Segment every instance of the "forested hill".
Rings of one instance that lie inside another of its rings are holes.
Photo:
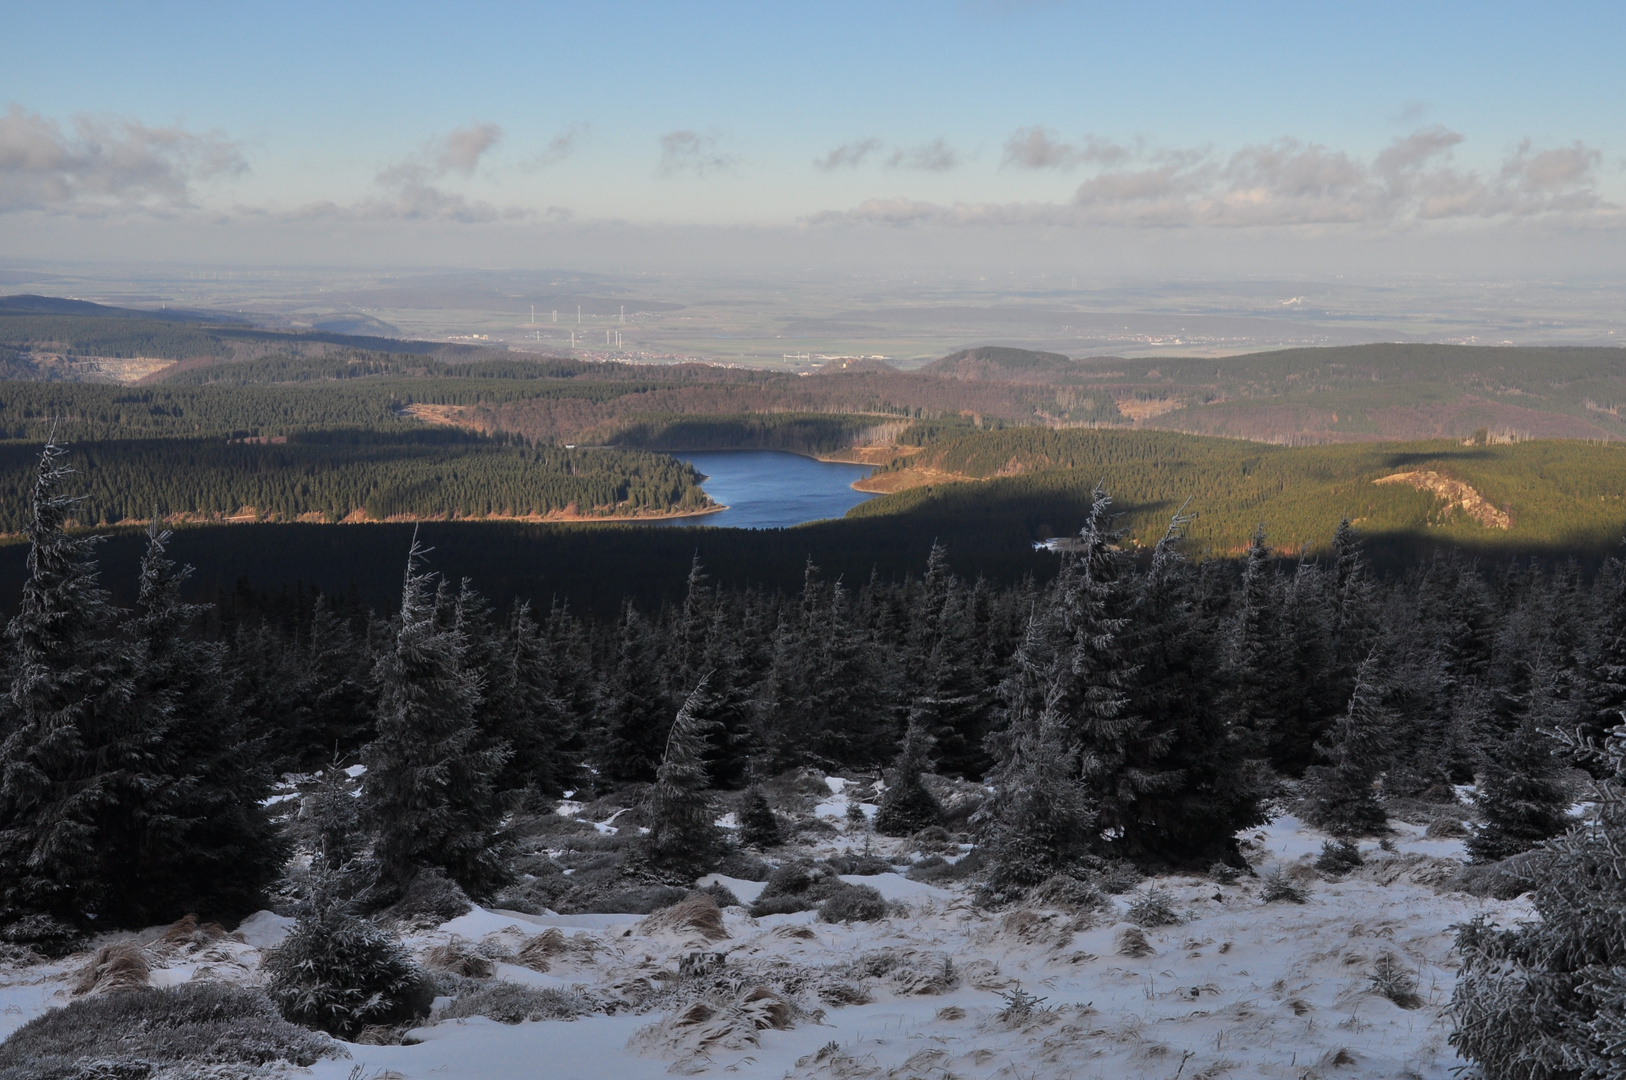
[[[1068,382],[1078,374],[1078,364],[1066,355],[1015,348],[986,346],[953,353],[929,364],[920,370],[967,380],[1047,383]]]
[[[204,357],[234,359],[270,351],[296,354],[313,349],[319,352],[332,347],[445,357],[474,357],[490,351],[471,346],[315,331],[292,332],[258,329],[236,316],[207,312],[134,310],[48,297],[0,296],[0,349],[11,353],[9,377],[35,377],[29,366],[35,354],[120,359],[144,358],[175,361]]]
[[[1121,524],[1136,542],[1150,547],[1160,536],[1168,514],[1187,500],[1197,518],[1186,532],[1197,549],[1212,552],[1240,551],[1262,523],[1274,548],[1291,551],[1324,545],[1328,522],[1350,517],[1373,537],[1411,535],[1488,550],[1601,552],[1626,532],[1626,443],[1596,444],[1559,440],[1471,445],[1452,440],[1287,447],[1158,431],[1058,431],[1026,427],[989,432],[955,431],[878,471],[864,486],[893,493],[854,508],[853,517],[899,514],[932,505],[971,514],[976,506],[1046,499],[1104,482],[1127,515]]]

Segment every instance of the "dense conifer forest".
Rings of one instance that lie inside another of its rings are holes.
[[[1028,887],[1078,861],[1200,867],[1235,859],[1235,834],[1265,819],[1284,779],[1302,784],[1329,830],[1365,833],[1382,826],[1369,795],[1380,774],[1386,794],[1453,799],[1452,786],[1488,774],[1481,857],[1498,859],[1544,840],[1565,825],[1555,788],[1538,785],[1541,732],[1563,728],[1602,738],[1626,703],[1626,572],[1617,558],[1589,580],[1572,564],[1481,565],[1447,555],[1384,578],[1373,573],[1356,529],[1339,525],[1325,559],[1276,559],[1260,533],[1239,563],[1188,561],[1177,514],[1148,561],[1137,563],[1120,544],[1109,494],[1096,491],[1077,543],[1051,581],[999,586],[957,569],[941,544],[912,575],[847,581],[807,563],[797,590],[719,587],[697,554],[681,599],[653,608],[626,601],[611,618],[520,604],[501,613],[457,572],[457,552],[398,551],[406,583],[391,612],[365,610],[355,597],[238,591],[200,608],[181,599],[186,573],[167,557],[168,534],[150,531],[133,608],[114,607],[98,575],[95,538],[64,529],[78,503],[60,448],[40,457],[29,519],[31,554],[21,605],[9,625],[0,832],[5,841],[4,934],[14,940],[72,936],[88,919],[154,921],[175,910],[239,913],[280,873],[284,844],[262,805],[272,776],[358,761],[368,765],[362,804],[382,897],[397,896],[419,869],[442,873],[483,898],[514,884],[500,836],[504,807],[659,779],[680,722],[708,787],[735,789],[795,767],[893,769],[900,800],[921,772],[991,783],[997,795],[980,820],[993,845],[991,890]],[[435,813],[433,839],[390,806],[451,797],[474,801]],[[439,795],[402,789],[428,768],[469,776]],[[106,860],[139,849],[173,869],[141,875]],[[906,832],[931,819],[929,800],[894,812]],[[106,842],[132,827],[145,830],[134,846]],[[238,727],[228,740],[210,726],[227,714]]]

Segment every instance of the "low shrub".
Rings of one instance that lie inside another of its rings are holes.
[[[1053,908],[1071,912],[1084,912],[1101,910],[1109,906],[1110,902],[1103,891],[1093,882],[1068,875],[1058,874],[1047,879],[1029,891],[1026,898],[1029,904],[1036,907]]]
[[[460,994],[438,1014],[440,1019],[458,1019],[481,1016],[507,1024],[516,1024],[526,1021],[567,1020],[594,1012],[591,1002],[580,995],[556,988],[536,988],[505,981],[498,981]]]
[[[1406,968],[1394,954],[1385,952],[1379,956],[1369,977],[1371,989],[1403,1009],[1416,1009],[1424,1003],[1417,993],[1417,980],[1411,971]]]
[[[1153,887],[1130,903],[1127,910],[1127,918],[1132,922],[1144,928],[1177,925],[1183,921],[1182,916],[1174,909],[1172,896],[1163,889]]]
[[[821,901],[843,886],[834,869],[827,864],[800,860],[780,866],[772,872],[759,896],[759,900],[792,895],[804,895],[815,901]]]
[[[879,891],[869,885],[846,885],[823,902],[819,908],[819,921],[829,923],[877,921],[887,915],[887,904]]]
[[[716,872],[725,876],[750,881],[767,881],[774,869],[773,865],[749,852],[738,849],[731,849],[724,856]]]
[[[1244,875],[1244,870],[1216,860],[1210,867],[1208,873],[1210,878],[1219,884],[1226,885],[1233,884]]]
[[[1309,895],[1308,891],[1293,882],[1280,865],[1274,867],[1263,876],[1262,900],[1266,903],[1282,901],[1300,904],[1305,903]]]
[[[1314,863],[1315,868],[1320,872],[1333,876],[1346,874],[1364,864],[1364,859],[1357,845],[1349,839],[1325,840],[1321,851]]]
[[[830,857],[825,861],[837,874],[850,875],[870,876],[894,872],[895,866],[887,860],[873,855],[863,854],[841,853]]]
[[[273,1002],[260,990],[212,982],[200,982],[138,992],[90,997],[50,1011],[22,1026],[0,1045],[0,1073],[12,1080],[64,1080],[81,1077],[143,1077],[164,1066],[258,1066],[280,1061],[304,1068],[325,1057],[339,1057],[343,1052],[330,1038],[298,1027],[279,1016]]]
[[[973,849],[952,862],[938,855],[928,855],[909,867],[906,875],[912,880],[936,884],[943,884],[966,881],[976,877],[986,868],[986,857],[981,847]]]
[[[822,901],[803,894],[791,894],[772,897],[760,898],[750,906],[749,912],[752,917],[759,918],[771,915],[797,913],[818,907]]]
[[[437,868],[426,868],[417,873],[399,900],[388,909],[388,916],[415,924],[438,925],[468,913],[473,906],[469,898],[458,884],[448,878]]]
[[[743,906],[735,893],[726,886],[719,882],[714,882],[699,890],[712,898],[719,908],[734,906]]]
[[[372,922],[330,907],[302,916],[283,945],[269,952],[263,965],[269,977],[267,989],[273,1001],[287,1020],[337,1035],[354,1036],[365,1027],[402,1024],[427,1015],[434,996],[432,980],[411,959],[397,939]]]

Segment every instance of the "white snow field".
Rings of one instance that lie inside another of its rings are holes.
[[[1526,902],[1485,900],[1444,889],[1461,864],[1461,841],[1424,839],[1421,829],[1397,822],[1388,850],[1363,843],[1367,864],[1342,880],[1325,880],[1309,866],[1325,837],[1288,817],[1246,838],[1244,850],[1259,871],[1279,863],[1309,894],[1306,903],[1262,903],[1257,877],[1222,886],[1203,876],[1169,876],[1142,883],[1168,891],[1183,922],[1139,929],[1125,919],[1135,893],[1115,897],[1113,911],[1084,916],[1028,907],[985,912],[963,886],[937,887],[894,873],[843,879],[876,886],[895,911],[874,924],[829,925],[811,911],[753,919],[741,907],[724,910],[725,939],[713,940],[691,925],[629,915],[533,915],[478,909],[406,941],[420,957],[439,944],[486,945],[488,955],[509,956],[551,929],[566,940],[538,970],[499,960],[492,978],[582,992],[600,1011],[574,1020],[505,1024],[483,1018],[431,1021],[407,1034],[405,1045],[344,1045],[349,1055],[288,1072],[324,1080],[613,1080],[691,1075],[817,1078],[987,1078],[1079,1080],[1130,1078],[1450,1078],[1460,1062],[1446,1043],[1451,1027],[1444,1012],[1456,974],[1452,926],[1483,912],[1505,925],[1530,915]],[[155,985],[204,978],[256,981],[260,948],[274,947],[288,923],[264,912],[245,922],[241,939],[156,960]],[[83,958],[0,971],[0,1036],[67,1000]],[[1372,990],[1370,974],[1385,953],[1416,976],[1418,1002],[1405,1009]],[[904,860],[906,843],[875,837],[874,853]],[[747,903],[762,884],[723,877],[720,881]],[[702,977],[679,973],[679,964],[714,953]],[[840,834],[806,853],[844,851],[853,839]]]

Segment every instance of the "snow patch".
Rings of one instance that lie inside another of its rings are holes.
[[[697,886],[702,889],[714,884],[720,884],[731,892],[743,903],[748,905],[754,903],[766,886],[766,882],[751,881],[713,873],[698,879]]]
[[[239,925],[236,931],[248,945],[262,950],[280,946],[295,926],[296,920],[267,910],[261,910],[245,918]]]

